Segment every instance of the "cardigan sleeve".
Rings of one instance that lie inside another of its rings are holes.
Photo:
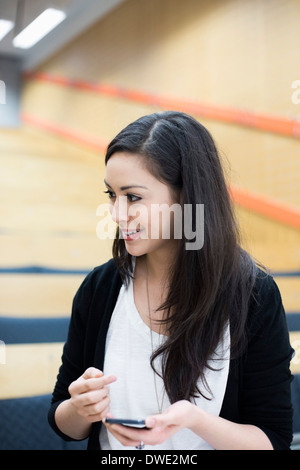
[[[278,287],[272,277],[264,274],[257,284],[254,300],[249,312],[249,330],[248,345],[243,363],[242,386],[242,392],[240,396],[240,417],[242,423],[255,425],[261,428],[270,440],[275,449],[289,449],[292,439],[292,410],[290,385],[292,378],[290,370],[290,363],[293,351],[290,345],[285,313]]]
[[[70,384],[81,376],[87,368],[93,366],[101,369],[103,367],[105,340],[110,319],[118,294],[122,282],[113,260],[110,260],[104,264],[93,269],[86,277],[77,291],[73,300],[71,316],[67,340],[63,349],[62,362],[58,374],[52,396],[51,405],[48,414],[48,420],[50,425],[59,436],[66,440],[73,440],[61,432],[57,426],[55,420],[55,412],[60,403],[65,400],[71,398],[68,389]]]
[[[66,440],[73,440],[60,431],[56,424],[54,415],[56,410],[60,403],[70,397],[68,390],[70,383],[79,378],[84,373],[84,343],[86,327],[86,321],[88,314],[89,307],[92,295],[91,288],[91,280],[93,272],[89,273],[80,286],[73,300],[71,316],[67,340],[63,348],[62,363],[59,370],[56,383],[52,395],[51,405],[48,414],[48,420],[50,425],[59,436]]]

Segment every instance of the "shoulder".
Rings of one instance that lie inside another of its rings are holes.
[[[84,280],[82,284],[85,285],[95,286],[102,283],[109,283],[115,278],[119,278],[119,273],[116,265],[114,260],[112,258],[103,264],[95,267],[88,273]]]
[[[255,303],[258,309],[265,307],[269,304],[276,304],[281,303],[281,295],[277,284],[272,276],[268,273],[257,267],[255,281],[252,294],[252,299]]]
[[[119,294],[122,283],[119,272],[113,259],[91,270],[86,276],[80,285],[73,299],[71,319],[71,325],[83,330],[85,329],[88,323],[90,326],[89,334],[93,335],[98,329],[99,324],[106,315],[110,316]]]
[[[94,268],[91,272],[91,277],[99,282],[105,281],[106,280],[110,280],[117,276],[118,278],[119,276],[119,272],[115,263],[114,259],[109,260],[103,264]]]
[[[268,329],[284,325],[286,321],[285,317],[285,313],[280,292],[277,284],[272,276],[259,268],[257,268],[256,276],[249,307],[248,325],[253,335],[259,330],[266,327],[268,324]]]
[[[75,300],[79,301],[80,299],[88,297],[90,298],[99,293],[111,293],[112,291],[119,290],[122,283],[120,275],[114,260],[111,259],[105,263],[94,268],[87,274],[80,286],[75,296]]]
[[[279,289],[272,275],[261,269],[257,268],[256,272],[254,285],[252,294],[252,298],[256,303],[258,308],[262,307],[265,304],[274,301],[281,302],[281,297]]]

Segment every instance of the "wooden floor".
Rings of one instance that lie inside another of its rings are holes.
[[[96,233],[97,220],[96,211],[98,205],[107,201],[103,186],[104,168],[103,155],[79,148],[65,141],[25,126],[17,131],[0,131],[0,160],[1,164],[0,183],[0,269],[5,271],[0,273],[0,315],[11,316],[69,316],[74,295],[87,271],[111,258],[111,240],[98,240]],[[237,212],[241,226],[244,245],[254,257],[271,269],[280,288],[286,312],[300,312],[300,277],[290,278],[278,276],[279,272],[300,270],[300,233],[238,208]],[[0,398],[51,392],[60,362],[62,344],[38,344],[34,345],[6,345],[6,364],[0,364]],[[7,269],[33,266],[65,270],[82,270],[77,274],[44,274],[8,273]],[[300,347],[299,337],[293,333],[293,343]],[[293,362],[293,370],[300,370],[300,364]]]

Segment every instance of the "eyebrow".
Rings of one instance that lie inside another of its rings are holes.
[[[147,187],[140,185],[126,185],[128,186],[124,186],[120,187],[121,192],[122,191],[127,190],[133,188],[139,188],[148,189]],[[106,180],[104,178],[104,183],[111,189],[113,188],[108,184]]]

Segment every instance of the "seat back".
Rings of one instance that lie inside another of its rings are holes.
[[[291,362],[291,369],[294,376],[291,386],[292,401],[294,414],[293,417],[293,430],[294,436],[292,445],[292,449],[300,449],[300,313],[288,313],[286,317],[291,340],[291,344],[295,351],[295,354]]]
[[[81,441],[64,441],[53,431],[48,422],[48,412],[51,401],[51,395],[55,382],[61,356],[63,344],[67,337],[69,317],[36,318],[12,317],[0,316],[0,339],[5,349],[5,359],[0,366],[0,381],[1,385],[0,396],[0,450],[81,450],[87,448],[87,440]]]
[[[51,399],[51,394],[44,395],[0,400],[0,450],[85,450],[87,446],[86,440],[82,441],[65,441],[56,434],[49,425],[47,417]]]

